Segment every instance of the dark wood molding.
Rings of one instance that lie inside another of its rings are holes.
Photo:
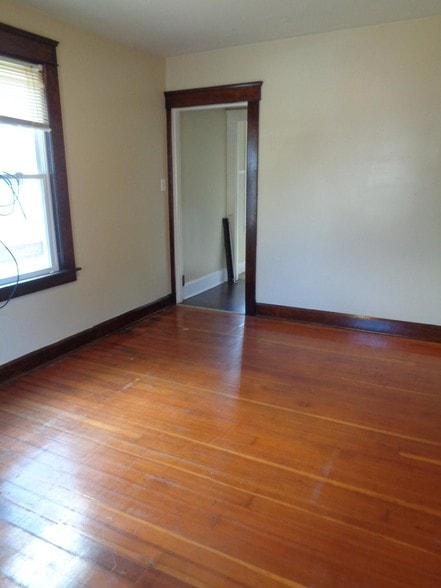
[[[246,251],[245,294],[245,310],[246,314],[251,316],[256,314],[256,271],[257,249],[257,205],[258,183],[258,157],[259,135],[259,102],[249,102],[247,115],[248,119],[247,158],[247,177],[246,200],[246,241],[245,245]]]
[[[149,316],[163,309],[175,305],[175,298],[173,295],[168,295],[151,303],[140,307],[106,321],[86,330],[69,337],[63,340],[38,350],[0,366],[0,382],[5,381],[18,376],[37,367],[54,360],[63,355],[110,334],[128,327],[132,324]]]
[[[258,102],[261,98],[261,88],[263,81],[229,85],[208,87],[164,92],[165,97],[166,109],[191,107],[198,106],[205,106],[215,104],[226,104],[240,102]]]
[[[57,235],[57,250],[60,269],[75,269],[75,260],[69,198],[68,182],[61,108],[61,102],[59,88],[58,72],[57,67],[53,66],[45,66],[45,78],[48,108],[51,130],[47,139],[47,147],[49,152],[50,176],[53,199],[53,205],[55,213],[55,228]]]
[[[441,326],[403,321],[362,316],[324,311],[257,303],[256,308],[256,312],[258,316],[302,322],[334,327],[398,336],[433,342],[441,343]]]
[[[54,40],[19,29],[0,22],[0,53],[4,55],[8,55],[16,59],[22,59],[35,63],[49,65],[57,65],[56,50],[58,42]]]
[[[77,273],[81,268],[73,268],[72,270],[68,269],[55,272],[50,274],[20,282],[16,284],[0,287],[0,301],[8,300],[11,296],[11,291],[13,291],[13,298],[15,298],[37,292],[46,289],[59,286],[65,284],[75,281],[77,278]]]
[[[171,284],[172,292],[176,297],[176,265],[175,242],[174,189],[173,158],[173,141],[172,137],[173,133],[172,126],[172,114],[170,109],[167,109],[167,168],[168,190],[168,209],[169,231],[170,264],[171,272]]]
[[[256,311],[256,260],[257,226],[258,165],[259,107],[259,102],[261,98],[262,81],[246,83],[164,92],[167,114],[167,149],[169,200],[169,220],[172,293],[176,295],[175,265],[174,214],[173,157],[172,130],[172,109],[225,104],[242,103],[247,103],[248,111],[247,156],[247,178],[246,235],[246,267],[245,310],[247,315],[254,315]]]

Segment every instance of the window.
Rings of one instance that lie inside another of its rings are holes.
[[[76,275],[71,228],[56,60],[56,42],[4,25],[0,24],[0,300],[4,302],[14,297],[75,280]]]

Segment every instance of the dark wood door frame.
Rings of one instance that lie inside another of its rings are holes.
[[[247,176],[246,199],[246,268],[245,291],[245,307],[247,316],[256,314],[256,255],[257,231],[258,158],[259,114],[259,106],[262,82],[248,83],[164,92],[167,115],[167,153],[169,197],[169,218],[171,273],[172,295],[176,296],[175,257],[173,157],[172,132],[172,109],[247,102],[247,119],[248,123],[247,138]]]

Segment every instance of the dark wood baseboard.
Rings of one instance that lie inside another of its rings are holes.
[[[67,338],[9,362],[0,367],[0,383],[20,375],[55,359],[80,347],[119,330],[126,328],[132,324],[167,307],[173,306],[176,302],[175,296],[171,294],[160,299],[127,312]]]
[[[365,331],[380,334],[392,335],[440,343],[441,341],[441,326],[377,318],[324,311],[257,303],[256,310],[258,316],[289,320],[355,330]]]

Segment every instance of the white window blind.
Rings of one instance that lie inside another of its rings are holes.
[[[49,129],[49,123],[42,66],[30,64],[4,59],[0,59],[0,122]]]

